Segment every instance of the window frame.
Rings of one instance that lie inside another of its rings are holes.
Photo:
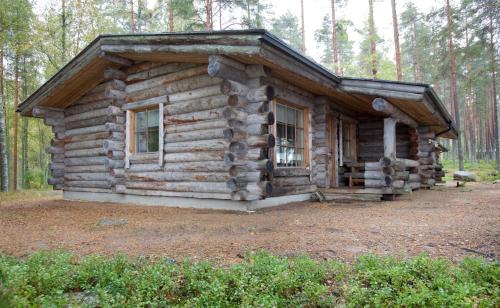
[[[270,150],[270,154],[273,164],[276,169],[295,168],[309,169],[310,165],[310,156],[309,135],[310,129],[309,112],[309,108],[296,104],[284,100],[279,98],[277,98],[271,101],[272,110],[275,116],[275,122],[272,126],[271,130],[276,139],[276,142],[278,142],[277,131],[277,106],[278,104],[294,109],[302,111],[303,121],[303,162],[302,166],[278,166],[276,155],[276,148],[278,147],[278,143]]]
[[[164,138],[164,110],[163,103],[156,103],[136,109],[127,109],[126,113],[125,148],[125,167],[126,169],[130,168],[130,159],[135,157],[144,156],[151,156],[158,155],[158,162],[159,166],[163,166]],[[156,108],[158,111],[158,131],[158,152],[144,152],[138,153],[136,152],[135,135],[136,132],[135,127],[135,119],[137,113],[149,110],[155,110]]]

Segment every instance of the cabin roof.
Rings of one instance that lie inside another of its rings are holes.
[[[421,124],[431,126],[435,132],[442,132],[443,137],[456,138],[457,134],[451,117],[434,91],[428,84],[340,77],[291,47],[283,41],[263,29],[208,31],[164,33],[105,34],[99,36],[23,102],[19,106],[17,111],[29,116],[33,107],[38,105],[48,107],[65,108],[88,91],[103,81],[103,72],[108,67],[118,68],[123,65],[111,59],[115,55],[134,61],[160,61],[208,63],[208,56],[212,54],[227,55],[246,64],[262,64],[272,69],[273,75],[318,95],[329,97],[340,106],[355,113],[365,113],[380,115],[370,106],[375,97],[383,97],[406,112]]]

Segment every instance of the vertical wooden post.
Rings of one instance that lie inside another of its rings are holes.
[[[164,156],[164,104],[160,102],[159,107],[159,150],[158,148],[159,156],[159,166],[161,167],[163,166]]]
[[[327,184],[327,188],[332,187],[338,187],[339,182],[337,174],[338,172],[338,151],[337,142],[338,144],[337,135],[337,120],[334,116],[330,115],[328,117],[329,141],[328,169]]]
[[[133,124],[130,122],[133,121],[133,114],[130,110],[126,110],[126,118],[125,139],[125,167],[126,169],[130,168],[130,157],[131,149],[130,138],[132,138],[131,129],[133,129]],[[160,147],[159,152],[161,149]]]
[[[343,126],[343,121],[340,119],[338,123],[339,123],[338,128],[338,140],[339,148],[338,152],[339,154],[339,166],[343,166]]]
[[[395,158],[396,158],[396,128],[397,120],[390,117],[384,119],[384,157]]]

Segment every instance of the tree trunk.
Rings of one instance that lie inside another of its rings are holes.
[[[492,87],[492,97],[493,109],[492,111],[494,119],[494,129],[493,133],[496,156],[495,155],[496,161],[496,169],[500,171],[500,144],[498,126],[499,121],[499,117],[497,108],[497,104],[496,97],[497,99],[496,84],[496,67],[495,54],[496,54],[495,50],[494,39],[493,17],[492,16],[493,12],[490,12],[489,17],[489,23],[490,27],[489,32],[490,36],[489,49],[491,60],[491,65]]]
[[[304,53],[305,55],[306,50],[305,35],[305,31],[304,14],[304,5],[303,0],[301,0],[301,32],[302,38],[301,49],[302,53]]]
[[[136,25],[134,9],[134,0],[130,0],[130,29],[132,33],[136,32]]]
[[[208,30],[213,30],[213,0],[205,0],[205,10],[206,14],[205,29]]]
[[[22,145],[22,157],[21,161],[22,167],[22,189],[27,188],[27,184],[26,182],[28,170],[29,169],[28,162],[28,139],[29,119],[25,116],[22,121],[22,141],[21,139]],[[26,60],[27,58],[23,57],[23,98],[26,98],[28,93],[27,84]]]
[[[446,0],[447,8],[447,15],[448,37],[449,59],[450,72],[451,84],[451,99],[453,107],[455,124],[458,132],[457,147],[458,156],[459,164],[459,168],[462,172],[464,169],[463,153],[461,135],[461,125],[459,109],[458,102],[457,83],[456,76],[456,62],[453,43],[452,22],[452,17],[451,13],[450,0]]]
[[[66,34],[67,30],[66,15],[66,1],[62,0],[61,6],[62,4],[61,24],[61,52],[62,50],[61,58],[61,62],[64,63],[66,62]]]
[[[333,55],[335,71],[337,75],[340,74],[340,66],[338,57],[337,40],[337,31],[336,33],[337,27],[336,23],[335,6],[335,0],[331,0],[332,18],[332,33]]]
[[[3,99],[3,49],[0,53],[0,185],[1,191],[8,191],[8,159],[6,146],[7,146],[5,114],[6,108],[4,108]]]
[[[223,7],[222,0],[219,0],[219,30],[222,30],[222,9]]]
[[[393,27],[394,36],[395,52],[395,57],[397,73],[397,80],[400,81],[402,80],[401,56],[400,51],[399,37],[398,22],[396,8],[396,2],[395,0],[391,0],[392,11]]]
[[[170,32],[174,32],[174,15],[173,4],[173,0],[169,0],[168,6],[169,22],[169,30]]]
[[[28,133],[29,125],[28,118],[23,118],[22,123],[22,132],[21,141],[22,145],[21,162],[22,173],[21,171],[22,181],[22,187],[23,189],[28,188],[27,185],[26,181],[27,175],[29,169],[28,158]]]
[[[413,52],[413,60],[414,68],[413,66],[414,80],[416,82],[422,82],[423,77],[422,76],[421,62],[419,58],[419,55],[417,45],[417,39],[418,35],[416,27],[417,20],[414,17],[412,24],[413,39],[414,43]]]
[[[369,18],[368,22],[369,30],[370,52],[371,70],[373,79],[377,79],[377,69],[376,48],[376,38],[374,20],[373,4],[373,0],[368,0],[369,2]]]
[[[18,185],[17,181],[18,171],[18,128],[19,116],[16,111],[14,114],[14,138],[13,155],[12,160],[13,158],[13,189],[17,191]],[[19,57],[16,53],[15,60],[15,105],[17,109],[19,102]]]

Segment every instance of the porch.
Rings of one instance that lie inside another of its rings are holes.
[[[379,115],[359,114],[354,117],[330,109],[326,118],[328,142],[326,180],[323,185],[318,185],[320,193],[324,194],[329,200],[351,200],[378,201],[383,198],[391,200],[397,195],[410,194],[413,190],[433,186],[442,175],[439,159],[440,148],[435,140],[436,134],[427,127],[421,126],[412,118],[398,108],[382,98],[375,98],[372,103],[372,109],[378,111]]]

